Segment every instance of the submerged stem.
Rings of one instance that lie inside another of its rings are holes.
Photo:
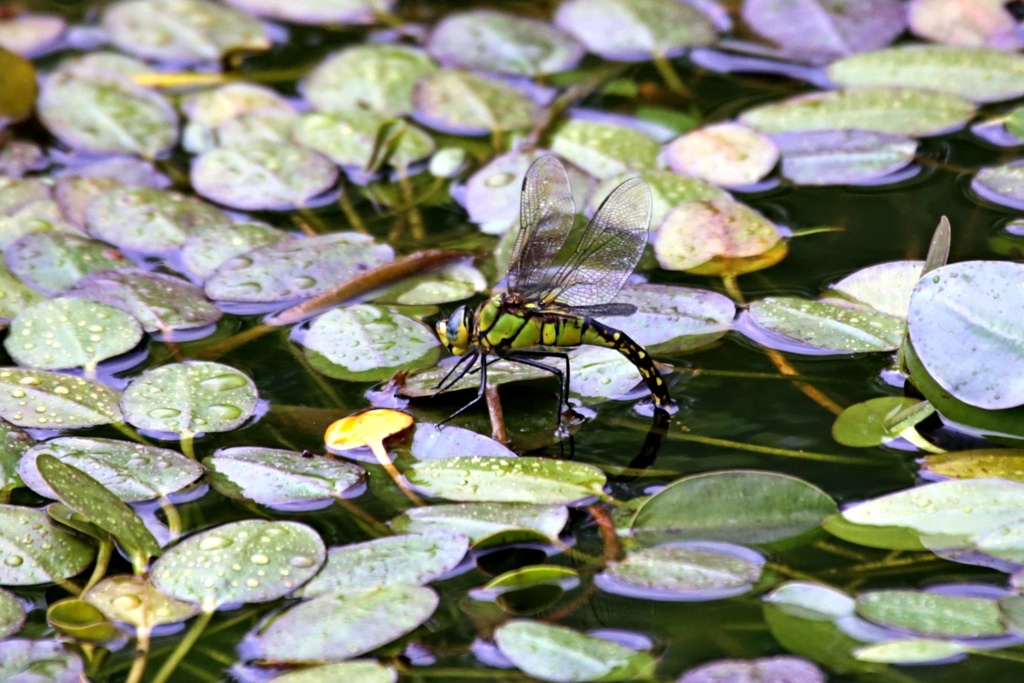
[[[164,662],[151,683],[165,683],[172,674],[180,662],[199,638],[205,628],[209,623],[214,613],[212,609],[208,610],[204,609],[196,619],[192,626],[179,642],[177,646]]]

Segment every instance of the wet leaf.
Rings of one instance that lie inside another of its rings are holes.
[[[0,126],[25,119],[31,114],[36,102],[37,90],[35,69],[31,62],[1,46],[0,49]]]
[[[748,311],[752,322],[762,329],[817,349],[845,353],[881,352],[895,350],[901,344],[906,327],[903,320],[883,313],[851,309],[830,304],[790,297],[769,297],[750,304]]]
[[[25,235],[7,248],[6,257],[9,270],[24,282],[43,294],[52,295],[60,294],[89,273],[135,267],[133,263],[124,257],[120,252],[106,244],[65,232],[36,232]]]
[[[329,113],[357,110],[370,110],[386,116],[404,116],[413,112],[413,90],[419,80],[435,71],[437,67],[423,51],[413,47],[383,43],[377,43],[350,47],[332,54],[313,70],[301,86],[303,94],[316,110]]]
[[[496,645],[513,665],[530,676],[546,681],[569,682],[603,681],[607,682],[643,679],[651,676],[656,661],[648,653],[635,651],[617,643],[578,632],[566,627],[525,620],[512,620],[497,628],[494,635]]]
[[[875,623],[920,634],[938,637],[961,638],[989,637],[1002,635],[1007,631],[1001,621],[997,602],[993,599],[939,594],[906,590],[888,590],[863,593],[856,598],[856,609],[858,614]]]
[[[874,310],[894,317],[906,319],[911,295],[921,276],[924,262],[907,260],[882,263],[858,270],[834,284],[819,297],[820,302],[853,308]]]
[[[395,120],[372,111],[350,110],[331,114],[315,113],[304,114],[296,123],[293,135],[298,143],[322,154],[338,165],[345,167],[365,168],[370,164],[377,136],[381,128]],[[435,145],[431,137],[421,129],[410,124],[402,123],[402,131],[394,150],[389,159],[389,164],[397,168],[406,168],[411,164],[427,157],[435,151]]]
[[[693,5],[669,0],[568,0],[559,5],[554,18],[555,24],[578,39],[592,52],[610,60],[621,61],[645,61],[655,57],[670,57],[679,55],[688,47],[711,44],[715,40],[716,32],[711,20]]]
[[[84,571],[92,562],[95,555],[95,548],[80,536],[50,519],[45,512],[20,506],[0,504],[0,585],[9,586],[44,584],[72,577]],[[0,655],[0,663],[7,661]]]
[[[18,472],[19,464],[26,451],[32,446],[33,440],[30,436],[17,427],[3,420],[0,420],[0,495],[6,495],[10,490],[24,485]]]
[[[45,154],[40,146],[33,142],[15,139],[8,139],[0,148],[0,174],[13,178],[20,178],[32,171],[42,168],[45,162]]]
[[[425,76],[418,81],[413,94],[414,114],[417,121],[435,130],[456,135],[485,135],[497,131],[509,131],[528,128],[533,124],[537,107],[528,95],[500,81],[487,78],[470,72],[450,69],[440,69]]]
[[[203,459],[203,465],[207,471],[207,480],[217,491],[230,498],[247,500],[274,507],[323,501],[342,497],[351,489],[364,481],[365,471],[356,465],[324,457],[306,457],[294,451],[257,447],[237,447],[218,450],[214,455]]]
[[[704,346],[718,339],[731,329],[736,312],[735,304],[727,297],[718,293],[700,289],[652,284],[627,285],[616,298],[616,302],[631,304],[638,308],[631,316],[604,316],[601,322],[626,332],[632,339],[652,353],[671,353],[687,351]]]
[[[409,448],[410,455],[419,461],[437,460],[469,453],[476,455],[495,457],[516,457],[515,453],[505,446],[495,440],[467,429],[446,425],[442,429],[436,425],[420,423],[415,426],[412,442]]]
[[[312,667],[285,673],[270,679],[275,683],[333,683],[337,681],[344,681],[348,683],[398,683],[398,674],[396,670],[374,661],[362,661],[356,660]]]
[[[20,631],[25,621],[25,608],[14,594],[6,590],[0,589],[0,640],[6,639]]]
[[[324,437],[326,445],[334,451],[343,451],[377,445],[383,449],[382,442],[387,438],[402,432],[413,424],[413,417],[407,413],[389,409],[371,409],[366,411],[353,414],[332,423],[326,431]]]
[[[614,124],[582,120],[570,120],[557,127],[552,135],[550,147],[552,151],[600,180],[640,170],[655,168],[660,147],[657,141],[636,129]]]
[[[773,223],[753,209],[732,200],[684,201],[665,217],[654,240],[654,250],[661,267],[672,270],[687,270],[705,263],[716,257],[734,258],[755,256],[765,253],[781,240],[781,235]]]
[[[923,472],[945,478],[962,479],[987,478],[999,478],[1024,483],[1024,449],[1013,449],[999,448],[958,451],[958,452],[927,455],[921,462]]]
[[[67,374],[15,368],[1,368],[0,373],[0,417],[20,427],[50,429],[72,429],[121,422],[122,414],[118,404],[120,393],[104,384]]]
[[[225,225],[211,225],[198,228],[190,233],[186,239],[181,251],[181,260],[187,274],[198,280],[204,280],[211,277],[223,263],[235,257],[262,246],[280,243],[292,239],[291,235],[283,231],[264,224],[252,223],[236,223]]]
[[[264,118],[277,118],[291,122],[296,118],[296,107],[271,88],[241,81],[232,82],[216,88],[196,92],[183,98],[180,105],[188,120],[182,135],[182,145],[188,152],[199,153],[224,143],[223,136],[217,136],[228,122],[242,117],[255,115]]]
[[[35,14],[25,12],[0,20],[0,47],[27,58],[34,58],[49,52],[63,37],[67,28],[67,21],[58,15],[50,14]]]
[[[651,190],[652,199],[651,230],[656,230],[670,211],[683,202],[694,200],[730,200],[731,194],[699,178],[688,177],[676,172],[656,169],[642,169],[637,171],[630,171],[604,180],[597,184],[587,197],[586,214],[592,216],[596,214],[600,205],[616,187],[630,178],[638,177],[647,182]]]
[[[8,322],[27,307],[42,300],[42,296],[11,275],[4,264],[0,262],[0,327],[7,327],[3,323]]]
[[[910,137],[876,132],[851,130],[835,131],[821,130],[815,131],[780,133],[772,136],[782,153],[782,175],[799,185],[812,185],[863,184],[880,179],[905,167],[913,161],[918,143]]]
[[[478,269],[469,264],[456,262],[428,272],[405,279],[386,289],[379,295],[373,298],[375,302],[414,306],[421,305],[433,305],[466,299],[475,294],[487,291],[487,280]]]
[[[100,611],[88,602],[72,596],[50,604],[46,611],[48,624],[65,636],[85,644],[98,644],[117,639],[122,635],[116,626]]]
[[[573,39],[548,24],[538,20],[486,9],[478,9],[449,14],[436,25],[427,44],[428,53],[445,67],[472,69],[529,76],[557,73],[576,67],[584,55],[584,48]]]
[[[429,366],[435,363],[440,355],[440,345],[432,331],[424,325],[389,308],[364,304],[335,309],[316,317],[302,339],[307,359],[316,370],[331,377],[353,381],[376,381],[388,378],[400,370]]]
[[[579,573],[572,568],[554,565],[537,565],[524,567],[504,573],[496,577],[479,589],[480,593],[489,593],[495,595],[543,586],[556,586],[575,585],[579,583]]]
[[[632,519],[631,527],[638,541],[649,546],[669,541],[692,539],[717,540],[739,543],[769,543],[792,537],[817,527],[826,516],[836,511],[836,502],[820,489],[796,477],[766,471],[744,470],[731,470],[691,476],[677,480],[645,502]],[[729,501],[743,500],[744,504],[738,508]]]
[[[88,204],[97,196],[111,191],[137,187],[164,188],[169,184],[165,176],[158,173],[150,163],[133,157],[125,156],[112,157],[90,164],[79,171],[84,175],[63,176],[58,180],[54,192],[54,197],[62,212],[74,227],[74,230],[85,231]]]
[[[371,24],[376,22],[378,16],[389,13],[395,4],[394,0],[293,0],[287,3],[282,3],[277,0],[227,0],[227,3],[245,12],[267,18],[302,24],[320,25],[333,24]]]
[[[46,683],[80,683],[85,676],[84,667],[79,655],[67,644],[54,640],[35,640],[14,639],[0,642],[0,679],[11,681],[25,681],[31,683],[46,681]],[[45,674],[45,679],[39,677],[40,670]]]
[[[423,534],[407,534],[381,538],[371,541],[332,548],[328,552],[327,562],[321,572],[300,591],[301,597],[314,598],[340,593],[407,585],[425,585],[447,574],[460,564],[469,549],[469,540],[460,533],[436,531]]]
[[[1020,48],[1024,42],[1017,33],[1017,21],[1009,11],[1005,0],[911,0],[907,7],[910,30],[915,34],[930,41],[960,45],[1015,50]]]
[[[25,309],[12,321],[9,334],[4,345],[11,358],[21,365],[46,370],[78,367],[93,368],[100,362],[126,352],[137,346],[142,337],[142,328],[132,316],[117,308],[88,300],[60,297],[35,304]]]
[[[838,443],[852,447],[875,447],[898,437],[900,433],[891,431],[888,425],[888,420],[903,410],[916,405],[921,401],[913,397],[877,397],[849,406],[838,417],[832,427],[832,436]]]
[[[21,476],[27,486],[40,495],[49,498],[59,497],[40,475],[36,460],[41,454],[47,454],[86,473],[121,500],[128,503],[150,500],[176,492],[198,480],[203,474],[202,468],[193,461],[174,451],[157,447],[112,439],[76,437],[60,437],[34,445],[24,456],[19,467]]]
[[[137,188],[108,192],[92,199],[85,214],[89,232],[97,237],[122,248],[147,254],[163,254],[181,246],[192,232],[208,226],[230,224],[232,220],[220,210],[198,199],[174,192],[150,188]]]
[[[56,202],[48,198],[22,206],[15,212],[6,216],[0,216],[0,247],[6,249],[20,238],[28,234],[37,232],[58,231],[69,233],[80,233],[77,227],[69,224],[61,213],[60,208]]]
[[[750,185],[763,179],[775,166],[779,159],[779,150],[772,139],[743,125],[728,122],[711,125],[688,133],[672,141],[665,149],[665,160],[674,172],[703,179],[716,185],[731,187]],[[703,199],[706,197],[690,197],[690,199]]]
[[[740,116],[740,121],[769,134],[799,131],[856,129],[911,136],[936,135],[958,129],[974,116],[975,106],[967,100],[952,94],[907,88],[866,87],[832,92],[820,92],[797,96],[778,103],[759,106],[749,110]]]
[[[207,296],[215,300],[258,302],[278,302],[311,297],[326,291],[358,274],[393,260],[394,252],[390,246],[375,243],[369,236],[352,232],[339,232],[330,234],[260,247],[225,262],[206,283]]]
[[[624,559],[610,564],[595,580],[597,586],[606,592],[645,599],[662,600],[715,600],[742,594],[752,589],[761,576],[764,559],[756,553],[745,548],[722,543],[693,542],[685,544],[667,544],[627,553]]]
[[[177,623],[187,620],[199,612],[199,608],[194,604],[177,600],[161,593],[147,578],[129,575],[107,576],[85,594],[84,599],[112,620],[129,624],[139,629],[150,629],[158,625]]]
[[[937,640],[908,638],[893,641],[889,641],[870,645],[855,650],[854,655],[862,661],[904,665],[940,663],[958,655],[963,655],[969,652],[970,648],[957,642]]]
[[[488,366],[488,385],[498,386],[511,382],[551,378],[551,373],[511,361],[502,360]],[[437,386],[442,379],[451,369],[450,364],[412,372],[400,390],[402,395],[412,397],[433,396],[437,394]],[[466,375],[453,386],[445,389],[444,393],[472,388],[476,390],[479,386],[479,375]]]
[[[605,348],[585,347],[571,351],[570,359],[571,369],[570,393],[583,399],[585,403],[595,400],[601,401],[627,395],[642,378],[633,364],[617,350]],[[557,367],[563,364],[548,362],[550,366]]]
[[[783,656],[765,657],[751,660],[729,659],[717,660],[689,670],[677,683],[723,683],[733,681],[747,683],[780,683],[785,680],[794,683],[826,683],[826,674],[811,662],[794,656]]]
[[[405,472],[407,481],[432,496],[467,502],[512,502],[562,504],[601,494],[607,479],[600,470],[590,465],[531,457],[505,458],[463,456],[436,461],[416,463]]]
[[[258,603],[271,601],[291,593],[317,573],[325,561],[326,550],[321,539],[313,529],[303,524],[283,521],[244,520],[218,526],[188,537],[167,551],[153,566],[150,576],[156,588],[174,598],[199,604],[205,613],[230,603]]]
[[[196,191],[204,197],[233,208],[251,210],[284,210],[303,206],[311,199],[333,187],[337,179],[337,168],[321,155],[297,145],[267,142],[255,142],[249,145],[217,148],[197,156],[191,167],[191,181]]]
[[[982,168],[977,173],[971,183],[971,188],[982,198],[1000,205],[1018,209],[1024,209],[1024,165],[1018,162],[998,166]]]
[[[264,658],[270,662],[293,663],[317,663],[341,661],[367,653],[395,640],[416,629],[431,617],[440,602],[437,594],[429,588],[418,586],[396,585],[381,589],[331,594],[296,605],[274,618],[259,634],[259,644]]]
[[[462,503],[458,504],[445,504],[411,508],[392,520],[392,528],[399,532],[422,533],[432,531],[453,531],[466,535],[475,546],[480,546],[522,540],[531,541],[540,540],[547,541],[556,540],[568,519],[568,509],[562,506],[515,503]]]
[[[149,370],[132,380],[122,396],[121,403],[127,422],[140,429],[169,432],[181,435],[230,431],[244,423],[255,411],[258,397],[257,390],[251,379],[233,367],[213,362],[187,361],[165,365]]]

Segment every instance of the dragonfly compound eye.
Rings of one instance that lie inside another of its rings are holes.
[[[466,306],[461,306],[452,313],[447,319],[443,319],[437,322],[436,329],[441,342],[449,352],[455,355],[463,355],[468,349],[469,343],[471,319]]]

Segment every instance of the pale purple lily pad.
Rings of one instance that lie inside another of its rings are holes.
[[[464,71],[443,69],[422,78],[416,85],[413,97],[415,108],[414,116],[417,121],[436,130],[457,135],[486,135],[495,131],[508,131],[528,128],[533,125],[537,109],[535,103],[525,93],[502,82]]]
[[[978,171],[971,184],[972,190],[984,199],[1001,205],[1024,210],[1024,163],[1015,162],[999,166],[984,168]]]
[[[57,231],[32,232],[22,237],[7,248],[5,256],[8,268],[23,282],[45,295],[59,295],[87,274],[98,271],[131,268],[135,265],[116,249],[107,244],[70,233]]]
[[[49,14],[21,14],[0,21],[0,47],[28,58],[38,57],[48,52],[61,41],[67,29],[67,21],[60,16]]]
[[[286,3],[279,0],[226,0],[227,4],[253,15],[295,23],[313,25],[342,24],[374,24],[380,15],[390,13],[396,0],[290,0]]]
[[[776,134],[773,138],[782,153],[782,175],[799,185],[825,185],[856,184],[874,180],[897,171],[912,162],[917,148],[917,142],[908,136],[857,130],[820,130]]]
[[[776,656],[750,660],[727,659],[714,661],[689,670],[677,683],[826,683],[827,679],[823,671],[810,661],[790,656]]]
[[[340,166],[362,168],[370,162],[375,150],[377,137],[382,128],[395,120],[375,112],[351,110],[332,114],[308,113],[300,117],[294,127],[293,136],[298,143],[324,155]],[[403,130],[389,158],[389,165],[398,168],[407,168],[410,164],[425,158],[435,151],[435,142],[425,131],[411,124],[404,124]]]
[[[702,179],[719,186],[736,187],[751,185],[763,179],[775,166],[779,158],[779,151],[772,139],[748,127],[737,123],[726,122],[700,128],[673,140],[665,149],[665,160],[673,171],[689,176]]]
[[[1007,8],[1008,0],[910,0],[907,7],[909,28],[915,35],[934,42],[965,46],[988,47],[1009,51],[1018,50],[1024,45],[1024,39],[1019,32],[1018,22]]]
[[[268,225],[253,223],[237,223],[226,225],[211,225],[201,227],[191,233],[184,243],[180,255],[184,272],[197,280],[205,280],[214,274],[221,264],[232,258],[259,247],[277,243],[292,239],[292,235]]]

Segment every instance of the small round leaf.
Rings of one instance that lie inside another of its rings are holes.
[[[408,481],[432,496],[447,498],[456,501],[479,502],[567,503],[603,493],[606,476],[594,466],[564,461],[529,457],[506,458],[462,456],[436,461],[416,463],[404,473]]]
[[[365,471],[356,465],[324,457],[305,457],[299,453],[287,450],[256,447],[238,447],[219,450],[213,455],[204,459],[203,464],[207,471],[207,479],[214,488],[229,498],[250,500],[259,504],[274,507],[297,505],[307,507],[311,503],[340,498],[348,491],[364,481]]]
[[[72,577],[80,573],[92,563],[95,555],[95,548],[76,533],[55,522],[43,511],[12,505],[0,505],[0,585],[29,585],[49,583]]]
[[[66,374],[15,368],[1,368],[0,373],[0,417],[20,427],[48,429],[71,429],[119,422],[123,419],[119,405],[120,393],[101,383]]]

